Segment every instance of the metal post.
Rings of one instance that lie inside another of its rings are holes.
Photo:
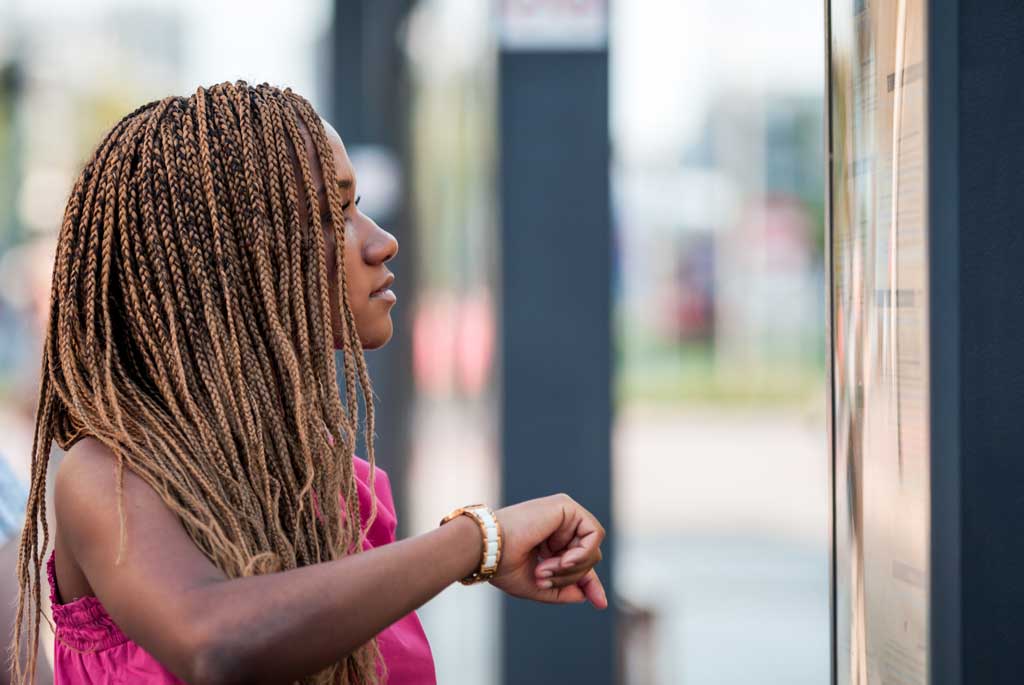
[[[610,446],[611,411],[610,234],[608,103],[608,57],[606,48],[586,51],[502,51],[500,58],[500,166],[503,305],[502,431],[504,503],[510,503],[562,491],[578,500],[612,529]],[[503,683],[568,683],[609,684],[615,681],[614,612],[599,613],[589,606],[548,606],[508,598],[504,599]],[[609,534],[604,561],[598,568],[612,597],[611,555],[614,533]]]
[[[410,0],[335,0],[329,74],[330,102],[328,116],[341,135],[359,175],[361,158],[392,160],[399,187],[393,202],[380,207],[379,197],[364,197],[364,207],[378,205],[377,211],[366,209],[380,225],[397,237],[402,249],[391,265],[398,278],[396,283],[399,300],[393,311],[395,330],[393,340],[385,348],[366,354],[376,397],[376,455],[380,466],[388,471],[399,515],[399,537],[406,535],[408,518],[401,515],[408,500],[407,470],[410,457],[410,434],[409,417],[412,400],[411,330],[414,294],[412,288],[403,289],[402,284],[415,284],[415,261],[404,256],[414,254],[410,197],[401,183],[408,169],[407,138],[408,89],[402,52],[398,43],[399,27],[409,8]]]
[[[1019,87],[1024,55],[1019,46],[1024,27],[1024,6],[1010,0],[976,3],[953,0],[929,1],[929,157],[931,325],[932,489],[931,682],[940,685],[1019,683],[1024,664],[1024,636],[1019,619],[1024,613],[1024,497],[1024,461],[1021,457],[1024,440],[1024,357],[1020,352],[1024,334],[1024,241],[1020,236],[1024,210],[1024,122],[1024,94]]]

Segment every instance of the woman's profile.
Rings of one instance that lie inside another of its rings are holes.
[[[12,654],[36,654],[43,592],[51,596],[56,634],[55,679],[62,684],[97,683],[435,683],[430,646],[414,611],[454,582],[488,582],[513,596],[543,602],[608,604],[595,567],[605,533],[599,521],[566,494],[556,494],[496,510],[474,504],[456,508],[436,529],[396,542],[396,514],[387,475],[374,464],[375,406],[363,351],[385,345],[392,335],[394,238],[359,209],[358,180],[339,134],[302,97],[287,89],[236,82],[198,89],[191,97],[169,97],[144,105],[120,120],[101,141],[74,184],[59,233],[44,347],[27,511],[18,564],[20,594]],[[54,531],[46,523],[46,481],[52,441],[66,452],[56,472]],[[13,683],[30,683],[36,660],[12,658]],[[358,434],[364,434],[365,460],[354,453]]]

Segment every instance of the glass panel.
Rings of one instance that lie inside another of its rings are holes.
[[[839,684],[927,683],[929,486],[926,193],[925,15],[922,0],[851,1],[831,3],[831,82],[833,330],[836,588],[836,658]]]
[[[824,248],[824,4],[819,0],[684,0],[631,0],[611,3],[612,184],[615,215],[614,298],[618,355],[614,466],[616,590],[632,609],[620,617],[628,682],[698,685],[823,685],[829,673],[828,558],[828,451],[826,442]]]

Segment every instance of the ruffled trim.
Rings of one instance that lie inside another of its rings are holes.
[[[130,641],[109,615],[98,598],[94,596],[84,596],[66,604],[59,603],[55,566],[55,550],[47,560],[47,575],[50,587],[50,598],[53,617],[56,628],[57,641],[80,651],[94,652],[104,650]]]

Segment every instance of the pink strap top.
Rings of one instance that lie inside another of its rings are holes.
[[[47,568],[56,634],[54,668],[55,685],[118,685],[125,683],[144,685],[179,685],[183,682],[165,669],[156,659],[125,635],[105,610],[98,598],[89,595],[65,604],[59,604],[53,553],[48,559]],[[430,646],[417,615],[414,611],[378,634],[378,643],[389,672],[388,685],[437,684]],[[378,499],[377,516],[367,536],[364,550],[394,542],[397,520],[390,483],[385,471],[376,468],[375,491]],[[369,463],[356,456],[355,466],[361,513],[364,526],[370,510]]]

